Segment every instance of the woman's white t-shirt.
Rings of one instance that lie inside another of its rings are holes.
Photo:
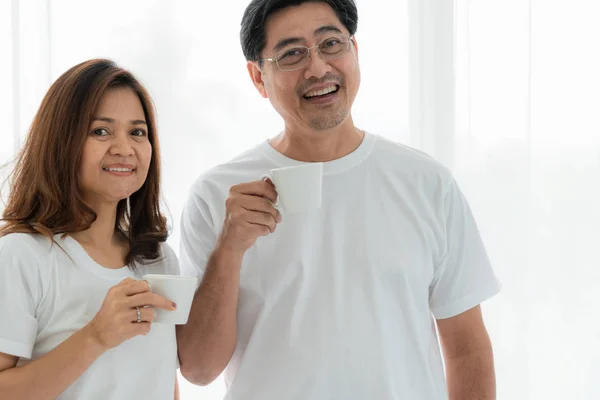
[[[162,274],[179,274],[177,258],[168,244],[161,244],[161,258],[149,265],[138,265],[135,272],[129,268],[111,269],[100,266],[90,257],[79,243],[69,236],[56,235],[54,245],[46,236],[30,234],[11,234],[0,238],[0,352],[20,357],[18,365],[24,365],[45,355],[90,322],[100,308],[109,288],[126,278],[140,279],[145,273]],[[174,395],[174,386],[178,364],[175,325],[153,324],[148,335],[137,336],[108,351],[98,358],[58,399],[172,399]]]

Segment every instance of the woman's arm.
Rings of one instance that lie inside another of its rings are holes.
[[[107,349],[94,339],[88,327],[86,326],[50,352],[39,359],[21,367],[16,367],[18,357],[0,353],[0,398],[13,399],[33,399],[38,400],[55,399],[71,385]]]
[[[174,400],[180,400],[180,395],[178,382],[177,373],[175,375],[175,387]]]
[[[0,399],[32,399],[36,400],[55,399],[83,374],[90,365],[107,350],[115,347],[135,336],[148,334],[154,316],[154,307],[173,311],[176,307],[171,301],[149,291],[148,283],[127,278],[109,290],[100,309],[91,322],[44,356],[22,367],[16,367],[17,358],[0,352]]]

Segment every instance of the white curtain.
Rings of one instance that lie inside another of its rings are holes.
[[[387,137],[423,149],[453,169],[474,210],[491,257],[504,288],[502,293],[483,307],[495,348],[499,400],[599,400],[600,389],[594,380],[600,375],[600,328],[595,307],[600,286],[600,264],[596,247],[600,242],[600,60],[596,42],[600,32],[595,20],[600,10],[596,0],[454,0],[358,0],[360,19],[358,37],[363,83],[353,112],[358,125]],[[0,164],[9,160],[17,151],[41,99],[51,82],[71,66],[88,58],[109,57],[133,71],[147,85],[157,104],[164,170],[164,193],[174,231],[169,241],[177,250],[179,215],[190,184],[202,171],[277,133],[283,125],[267,101],[260,98],[248,78],[238,40],[239,24],[247,0],[213,1],[208,10],[196,1],[141,1],[12,0],[0,3],[0,122]],[[183,399],[220,399],[224,391],[221,379],[206,388],[193,387],[181,379]]]
[[[464,188],[480,224],[492,259],[504,286],[504,291],[485,308],[487,321],[495,346],[499,399],[580,400],[600,400],[600,388],[597,381],[600,376],[600,325],[597,306],[600,289],[600,261],[598,255],[600,240],[600,59],[598,50],[600,3],[594,0],[457,0],[455,6],[455,98],[456,120],[452,150],[453,169]]]
[[[12,62],[13,58],[12,53],[13,49],[12,42],[13,37],[11,19],[11,2],[0,2],[0,52],[3,56],[3,59],[0,63],[0,120],[1,122],[0,135],[0,186],[5,179],[7,168],[1,168],[4,165],[9,162],[17,147],[16,142],[16,133],[13,127],[14,125],[15,114],[13,111],[13,83]],[[3,207],[0,202],[0,209]]]

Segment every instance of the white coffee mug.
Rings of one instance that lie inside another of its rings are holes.
[[[272,169],[268,175],[264,175],[263,179],[267,177],[273,181],[278,194],[278,198],[276,206],[282,211],[286,213],[295,213],[308,211],[321,208],[322,192],[323,162],[314,162],[294,166]]]
[[[171,311],[157,308],[155,310],[155,316],[154,323],[173,324],[184,324],[187,322],[192,303],[198,285],[198,281],[197,277],[187,276],[152,274],[147,274],[142,277],[148,282],[151,291],[176,303],[176,310]]]

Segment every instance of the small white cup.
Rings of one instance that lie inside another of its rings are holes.
[[[272,169],[268,175],[263,176],[263,179],[267,177],[271,179],[275,186],[279,197],[276,206],[281,210],[287,213],[295,213],[308,211],[321,208],[322,192],[323,162],[315,162],[294,166]]]
[[[154,323],[172,324],[181,325],[187,322],[195,292],[198,286],[198,281],[197,277],[172,275],[152,274],[147,274],[142,277],[147,281],[152,292],[164,297],[176,303],[176,310],[172,311],[156,308]]]

